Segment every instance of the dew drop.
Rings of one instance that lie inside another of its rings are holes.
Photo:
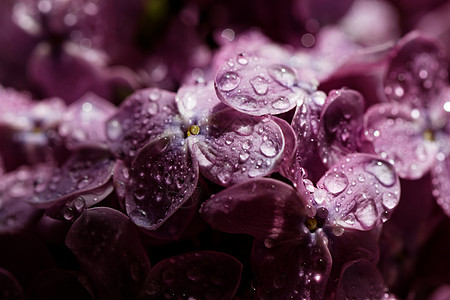
[[[120,136],[122,133],[122,127],[118,120],[112,120],[108,122],[106,126],[106,133],[109,139],[113,140],[117,140]]]
[[[272,157],[276,155],[278,151],[277,151],[275,143],[270,139],[265,139],[260,146],[260,150],[263,155],[267,157]]]
[[[88,180],[90,179],[86,176],[79,180],[79,181],[77,185],[78,190],[79,189],[82,189],[88,186],[90,181]]]
[[[265,247],[270,248],[272,248],[274,245],[274,240],[270,238],[266,238],[264,241],[264,243]]]
[[[249,140],[245,140],[242,144],[241,146],[243,150],[248,150],[252,147],[252,143],[251,140],[247,139]]]
[[[263,175],[264,174],[263,169],[262,171],[259,167],[255,167],[255,168],[250,169],[248,175],[252,178]]]
[[[296,78],[295,71],[289,67],[282,65],[274,65],[270,67],[269,66],[268,72],[271,77],[280,84],[286,87],[291,87],[295,84]]]
[[[239,161],[240,163],[244,163],[249,159],[250,155],[248,152],[244,151],[242,151],[239,156]]]
[[[69,221],[73,219],[75,215],[72,207],[67,207],[64,211],[64,215],[63,213],[64,219],[65,219]]]
[[[86,203],[83,197],[79,196],[81,197],[76,198],[74,202],[74,206],[76,210],[80,211],[85,207]]]
[[[380,183],[387,187],[393,186],[396,180],[394,171],[392,166],[382,162],[382,161],[377,160],[373,160],[369,162],[368,162],[364,165],[364,169],[369,173],[373,175]]]
[[[218,81],[218,86],[219,90],[226,92],[233,90],[239,85],[240,81],[240,77],[237,73],[233,72],[226,72],[226,73],[222,75],[220,79]]]
[[[155,115],[158,111],[158,104],[153,102],[151,103],[149,103],[147,109],[148,114],[153,115]]]
[[[326,174],[326,176],[324,180],[324,186],[326,190],[335,195],[336,195],[342,192],[347,187],[349,183],[348,179],[345,174],[338,172],[331,172]]]
[[[231,175],[229,171],[226,169],[222,169],[217,176],[218,180],[223,184],[227,184],[231,179]]]
[[[268,87],[267,80],[260,76],[257,76],[250,80],[250,83],[256,94],[260,95],[264,95],[267,94],[268,90]]]
[[[272,102],[271,105],[274,108],[279,110],[283,110],[289,108],[290,104],[289,98],[282,96]]]
[[[248,63],[248,59],[247,59],[245,54],[244,53],[240,53],[238,54],[236,59],[239,64],[243,65],[247,65]]]
[[[155,89],[151,90],[148,96],[151,101],[155,101],[159,100],[161,96],[161,92],[159,90]]]
[[[398,200],[394,193],[387,192],[382,195],[382,203],[387,209],[391,209],[395,208],[398,202]]]

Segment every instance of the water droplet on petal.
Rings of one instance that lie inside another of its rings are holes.
[[[153,115],[155,115],[158,111],[158,104],[153,102],[154,103],[149,103],[147,109],[148,114]]]
[[[152,101],[156,101],[160,99],[161,95],[161,92],[157,89],[152,89],[154,90],[150,91],[149,95],[148,95],[150,100]]]
[[[265,247],[270,248],[272,248],[274,245],[274,240],[270,238],[266,238],[264,241],[264,243]]]
[[[239,64],[243,65],[247,65],[248,63],[248,59],[247,59],[245,54],[244,53],[240,53],[238,54],[236,59]]]
[[[86,176],[84,177],[78,182],[77,187],[78,189],[82,189],[86,187],[87,185],[88,187],[89,182],[90,182],[88,177]]]
[[[326,190],[335,195],[336,195],[342,192],[347,187],[349,183],[348,179],[345,174],[338,172],[331,172],[326,174],[326,176],[323,183]]]
[[[240,163],[244,163],[249,159],[250,155],[248,152],[244,151],[240,153],[239,157],[239,161]]]
[[[231,175],[229,171],[225,168],[221,170],[217,176],[218,180],[223,184],[227,184],[230,180],[231,179]]]
[[[219,90],[226,92],[233,90],[239,85],[240,81],[240,77],[237,73],[233,72],[226,72],[226,73],[222,75],[220,79],[218,81],[218,86]]]
[[[252,147],[252,143],[251,140],[245,140],[242,144],[241,146],[243,148],[241,149],[248,150]]]
[[[268,85],[267,80],[260,76],[257,76],[250,80],[250,84],[251,84],[255,92],[259,95],[263,95],[267,94],[268,90]]]
[[[83,197],[79,196],[81,197],[76,198],[74,202],[74,207],[79,211],[80,211],[85,207],[86,203]]]
[[[387,209],[391,209],[395,208],[398,203],[398,200],[395,194],[389,192],[382,194],[382,202],[383,206],[387,208]]]
[[[395,177],[395,173],[392,166],[388,164],[378,160],[372,160],[364,165],[364,169],[369,173],[373,175],[380,183],[387,187],[391,186],[395,183],[396,179]]]
[[[108,122],[106,126],[106,133],[109,139],[114,140],[118,139],[122,133],[122,127],[118,120],[112,120]]]
[[[295,72],[292,68],[282,65],[274,65],[270,67],[269,66],[268,72],[271,77],[276,81],[282,85],[286,87],[291,87],[295,84],[296,80],[296,76]]]
[[[281,110],[287,109],[290,105],[290,102],[288,98],[283,96],[280,97],[272,102],[271,105],[273,108]]]
[[[260,150],[262,154],[268,157],[272,157],[276,155],[278,153],[275,143],[270,139],[265,139],[260,146]]]
[[[69,221],[73,219],[75,215],[75,214],[72,207],[68,207],[64,210],[64,214],[63,215],[65,219]]]

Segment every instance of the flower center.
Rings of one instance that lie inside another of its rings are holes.
[[[318,208],[315,216],[307,218],[304,222],[304,224],[312,234],[314,232],[318,229],[324,227],[327,221],[328,215],[328,211],[325,207],[322,207]]]
[[[193,125],[191,126],[190,126],[187,132],[187,136],[194,135],[198,135],[200,132],[200,127],[197,125]]]
[[[317,221],[315,217],[310,217],[305,220],[305,225],[310,231],[311,232],[315,232],[317,230],[318,226]]]
[[[433,131],[429,129],[428,129],[424,131],[423,134],[424,139],[428,141],[433,141],[435,140]]]

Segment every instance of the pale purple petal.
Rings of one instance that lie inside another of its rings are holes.
[[[27,201],[34,193],[36,189],[52,175],[53,168],[45,165],[38,165],[34,167],[23,166],[13,171],[0,176],[0,233],[4,234],[6,233],[10,234],[19,232],[26,228],[34,222],[41,216],[42,212],[38,209],[27,202]]]
[[[140,149],[152,139],[168,130],[179,126],[180,121],[175,119],[177,110],[174,93],[156,88],[147,88],[149,89],[138,90],[127,98],[120,106],[116,114],[109,119],[106,124],[106,135],[110,143],[110,149],[117,157],[123,159],[128,165]]]
[[[330,168],[320,180],[317,184],[317,188],[327,190],[329,198],[323,199],[315,198],[318,204],[327,208],[331,224],[345,228],[351,228],[366,231],[371,229],[387,220],[392,212],[398,204],[400,196],[400,186],[399,179],[392,165],[385,160],[373,155],[355,153],[347,156],[336,163],[334,167]]]
[[[328,166],[332,165],[347,154],[359,151],[360,137],[363,125],[364,100],[358,91],[343,88],[339,90],[331,90],[320,115],[320,124],[318,136],[318,149],[323,162]]]
[[[433,196],[437,199],[437,203],[440,205],[446,215],[447,214],[450,218],[450,150],[450,137],[443,135],[437,135],[437,141],[439,145],[439,150],[436,156],[433,167],[431,169],[431,173],[433,189]]]
[[[296,71],[289,66],[282,62],[274,61],[272,57],[268,58],[251,54],[242,54],[242,58],[238,58],[234,61],[224,63],[217,73],[215,81],[216,90],[219,97],[224,103],[239,111],[252,115],[279,114],[290,110],[299,104],[300,105],[305,97],[305,93],[301,88],[297,86],[298,82]]]
[[[234,299],[233,297],[240,281],[242,268],[242,264],[233,257],[223,253],[208,251],[197,251],[199,252],[186,253],[166,259],[158,263],[152,268],[141,293],[141,299],[163,299],[168,296],[184,299],[216,299],[229,300]]]
[[[116,108],[113,104],[102,98],[92,93],[88,93],[68,107],[62,118],[62,122],[59,128],[59,132],[66,140],[66,146],[70,149],[75,149],[84,146],[96,145],[101,146],[106,146],[106,141],[105,122],[116,112]]]
[[[160,139],[155,139],[144,147],[138,154],[130,170],[130,178],[128,182],[125,202],[127,213],[133,222],[139,226],[148,229],[153,230],[159,227],[190,198],[196,187],[199,175],[197,161],[190,156],[185,138],[178,136],[165,136]]]
[[[86,210],[77,220],[70,229],[66,238],[66,244],[76,256],[82,268],[91,279],[94,286],[94,292],[99,299],[113,299],[136,298],[138,290],[142,285],[150,269],[150,264],[146,253],[140,241],[137,229],[123,213],[103,206]]]
[[[212,81],[207,83],[200,83],[193,85],[182,85],[177,92],[176,99],[178,110],[181,115],[185,120],[193,122],[206,118],[215,110],[219,110],[222,108],[226,107],[217,97],[214,87],[214,83]]]
[[[112,192],[112,188],[108,188],[110,179],[113,173],[114,161],[108,152],[104,150],[91,148],[93,149],[82,149],[75,153],[59,168],[55,169],[48,180],[35,187],[35,195],[29,199],[30,203],[38,207],[48,208],[55,205],[60,205],[81,198],[78,204],[74,203],[72,205],[77,205],[81,208],[89,207],[104,199],[108,194]]]
[[[399,101],[405,101],[417,107],[425,107],[429,101],[430,97],[434,96],[436,92],[440,90],[446,81],[447,75],[445,63],[443,61],[444,55],[444,51],[436,41],[424,36],[418,32],[412,32],[401,39],[392,52],[392,57],[385,81],[385,93],[389,99]]]
[[[20,300],[25,299],[24,294],[22,288],[20,284],[14,276],[8,271],[2,268],[0,268],[0,297],[1,299],[10,300]]]
[[[276,117],[262,117],[246,115],[228,108],[210,116],[208,124],[204,128],[200,127],[200,134],[188,136],[190,150],[199,162],[200,170],[203,175],[212,181],[223,186],[228,186],[251,178],[265,176],[277,171],[283,160],[285,148],[285,140],[282,129],[272,118]]]
[[[394,164],[396,171],[400,177],[408,179],[418,179],[428,172],[434,162],[437,149],[437,145],[433,140],[433,133],[427,130],[424,113],[417,109],[412,109],[407,106],[394,103],[386,103],[373,106],[366,112],[364,123],[365,129],[365,137],[372,142],[375,153]]]
[[[357,260],[357,261],[350,263],[343,268],[338,286],[336,298],[337,300],[356,299],[384,299],[385,291],[385,284],[375,264],[372,263],[366,260]]]
[[[322,299],[323,297],[330,272],[332,259],[328,250],[325,238],[321,232],[313,234],[306,234],[291,242],[270,248],[261,242],[255,241],[252,257],[252,263],[256,271],[256,278],[254,281],[254,287],[256,291],[256,295],[258,299]]]
[[[272,179],[262,178],[247,181],[228,188],[213,196],[202,204],[200,212],[204,219],[215,229],[226,232],[233,233],[242,233],[249,234],[264,242],[267,247],[271,247],[280,242],[302,236],[309,232],[303,223],[307,216],[313,216],[315,213],[314,209],[307,205],[305,199],[292,187],[282,182]]]
[[[0,85],[0,104],[2,108],[0,112],[0,125],[4,126],[5,125],[15,128],[24,128],[31,127],[30,122],[26,117],[21,117],[25,114],[29,112],[33,105],[32,99],[29,95],[25,93],[19,92],[11,88],[5,88]]]

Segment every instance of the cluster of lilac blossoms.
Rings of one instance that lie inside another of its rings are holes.
[[[428,299],[450,299],[450,170],[450,113],[448,1],[359,0],[333,1],[288,0],[282,3],[191,1],[179,3],[161,0],[119,0],[114,2],[91,0],[5,0],[0,7],[0,101],[0,299]],[[248,7],[254,14],[243,13]]]

